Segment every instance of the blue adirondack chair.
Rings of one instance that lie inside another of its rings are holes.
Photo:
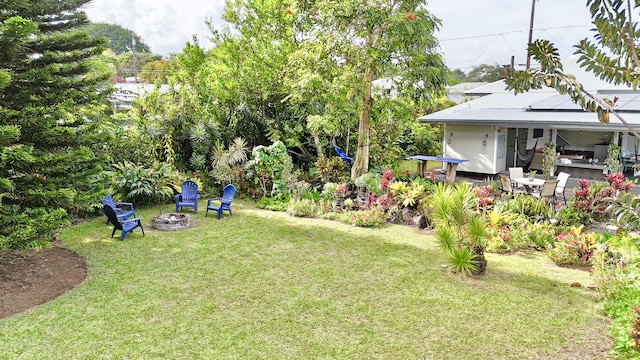
[[[197,192],[197,185],[193,180],[188,180],[183,182],[181,186],[182,192],[175,195],[176,213],[183,207],[190,207],[194,208],[194,214],[198,213],[197,212],[198,201],[200,196]]]
[[[131,216],[135,217],[134,207],[132,203],[126,202],[114,202],[111,193],[103,198],[102,203],[104,205],[108,205],[112,207],[115,211],[117,219],[127,220]],[[108,225],[111,219],[107,218],[107,223]]]
[[[113,238],[116,230],[121,230],[120,240],[123,241],[126,234],[131,232],[139,226],[142,231],[144,237],[145,234],[140,219],[138,218],[121,221],[119,220],[117,215],[115,209],[109,205],[103,205],[103,209],[105,214],[110,221],[114,226],[111,237]]]
[[[218,219],[221,219],[222,211],[226,210],[232,215],[231,211],[230,206],[234,199],[236,193],[236,189],[234,185],[230,184],[224,187],[223,192],[223,197],[212,198],[208,199],[206,213],[205,217],[207,217],[209,210],[216,211]],[[212,206],[212,201],[220,201],[220,206]]]

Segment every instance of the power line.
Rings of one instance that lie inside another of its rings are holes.
[[[479,35],[475,35],[463,37],[444,39],[439,39],[439,42],[451,41],[464,40],[468,39],[488,37],[499,36],[503,36],[507,34],[516,33],[522,33],[522,30],[514,30],[512,31]],[[594,25],[565,25],[567,26],[562,26],[542,28],[536,28],[533,30],[540,31],[544,31],[554,29],[576,28],[581,27],[590,27]]]

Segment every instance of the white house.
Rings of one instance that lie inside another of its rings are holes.
[[[559,94],[555,89],[547,88],[516,95],[512,92],[506,91],[504,81],[500,81],[468,91],[473,94],[488,94],[478,98],[420,118],[420,123],[443,124],[443,157],[470,160],[460,165],[457,170],[482,174],[497,174],[505,171],[510,167],[523,165],[518,160],[518,150],[522,154],[527,149],[537,148],[537,152],[530,165],[532,169],[541,169],[541,151],[547,141],[555,142],[560,158],[555,165],[555,170],[568,172],[577,177],[600,179],[607,170],[604,166],[608,144],[619,144],[622,148],[622,156],[627,159],[627,165],[632,165],[640,153],[640,143],[619,120],[612,115],[609,125],[600,123],[597,114],[586,112],[572,102],[568,96]],[[640,129],[640,93],[625,87],[611,85],[582,70],[576,63],[575,57],[563,65],[566,73],[575,75],[587,90],[601,98],[618,98],[616,109],[634,129]]]

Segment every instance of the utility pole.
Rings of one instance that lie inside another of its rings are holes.
[[[533,29],[534,20],[535,6],[536,0],[532,0],[531,11],[530,24],[528,38],[527,50],[526,69],[529,69],[530,67],[531,50],[530,49],[532,43]]]

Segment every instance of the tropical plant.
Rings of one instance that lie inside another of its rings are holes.
[[[512,212],[534,218],[543,219],[549,219],[554,210],[553,204],[549,204],[549,202],[529,195],[516,194],[513,198],[507,201],[505,208]]]
[[[385,210],[377,206],[373,206],[366,210],[348,211],[344,213],[340,216],[340,220],[346,223],[352,224],[359,227],[375,227],[380,226],[386,222],[386,215]]]
[[[474,188],[465,182],[460,182],[453,185],[438,183],[430,197],[431,215],[436,227],[435,236],[441,249],[449,255],[448,260],[454,271],[462,275],[476,275],[483,274],[486,270],[487,263],[484,254],[484,250],[488,234],[486,225],[480,216],[475,210],[476,206],[475,202],[476,198]]]
[[[562,266],[588,266],[599,241],[596,233],[582,232],[583,226],[581,225],[576,227],[571,227],[567,233],[560,234],[555,241],[553,247],[549,248],[545,253],[555,264]]]
[[[556,150],[555,145],[552,141],[548,141],[545,145],[543,149],[542,162],[542,170],[544,179],[546,180],[550,178],[552,169],[555,161],[556,161]]]
[[[640,197],[632,193],[627,193],[620,196],[615,203],[611,205],[612,214],[614,215],[617,226],[625,227],[630,230],[635,230],[640,229]]]
[[[607,149],[607,158],[605,162],[608,166],[611,173],[618,173],[620,169],[620,161],[621,147],[616,144],[610,144]]]
[[[217,181],[219,185],[224,185],[232,183],[244,177],[245,173],[243,166],[247,160],[248,148],[246,141],[240,137],[236,137],[226,150],[220,145],[214,146],[211,157],[211,170],[210,175]]]
[[[341,158],[336,156],[330,157],[323,157],[319,158],[315,163],[316,170],[321,180],[326,183],[329,182],[339,182],[347,177],[345,169],[345,163]]]
[[[158,163],[152,168],[147,168],[141,165],[128,162],[124,162],[112,165],[116,169],[112,173],[112,192],[123,194],[125,200],[139,204],[146,204],[159,203],[171,198],[175,192],[179,191],[179,187],[173,180],[169,165],[162,163]]]
[[[314,217],[318,215],[319,209],[317,205],[313,200],[309,199],[301,199],[297,200],[291,200],[287,208],[287,213],[294,216],[299,217]]]
[[[287,194],[289,190],[287,186],[297,180],[297,172],[294,171],[292,159],[287,152],[287,148],[282,142],[278,141],[268,147],[262,146],[255,147],[252,152],[252,158],[246,165],[248,171],[247,176],[254,179],[255,184],[259,185],[263,192],[263,196],[282,196]]]

